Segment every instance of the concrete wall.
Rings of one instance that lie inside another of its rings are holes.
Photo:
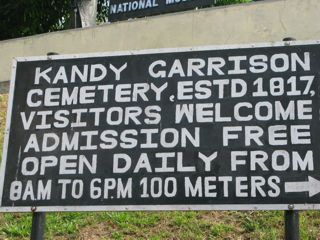
[[[92,28],[64,31],[5,41],[0,41],[0,64],[1,68],[0,75],[0,82],[10,80],[11,62],[13,57],[21,56],[44,55],[48,52],[57,52],[61,54],[143,49],[181,47],[192,46],[249,43],[281,41],[285,37],[290,36],[302,40],[320,39],[320,23],[319,19],[320,5],[320,0],[268,0],[260,2],[199,10],[195,10],[181,13],[170,14],[104,25]]]

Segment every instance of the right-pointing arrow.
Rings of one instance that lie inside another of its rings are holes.
[[[308,177],[308,181],[302,182],[286,182],[285,185],[285,192],[309,192],[309,197],[311,197],[319,193],[320,191],[320,181],[310,176]]]

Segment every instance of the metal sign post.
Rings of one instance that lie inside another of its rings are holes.
[[[285,240],[299,240],[299,211],[295,210],[289,210],[285,211]]]
[[[44,212],[33,212],[32,221],[31,239],[32,240],[42,240],[44,239],[45,225],[45,221],[46,217]]]

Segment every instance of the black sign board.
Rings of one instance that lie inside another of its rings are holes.
[[[61,56],[18,58],[14,64],[0,187],[2,211],[29,211],[35,207],[40,211],[134,210],[231,209],[287,209],[289,205],[297,209],[320,209],[320,122],[319,118],[320,100],[320,44],[316,42],[266,44],[228,47],[208,47],[189,49],[154,50],[120,53],[104,53],[73,56]]]
[[[213,5],[214,1],[212,0],[110,0],[109,6],[108,17],[108,21],[112,22],[130,19],[131,18],[136,18],[166,13],[182,11],[199,8],[207,7]]]

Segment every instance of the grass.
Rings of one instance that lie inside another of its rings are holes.
[[[284,224],[282,211],[187,211],[183,212],[117,212],[63,213],[47,213],[46,222],[46,239],[63,240],[101,240],[106,239],[123,240],[147,239],[154,240],[170,239],[183,240],[194,240],[213,239],[217,240],[228,239],[260,239],[264,240],[283,239],[283,232]],[[24,240],[29,238],[32,216],[28,213],[0,214],[0,240]],[[300,215],[300,232],[302,240],[315,240],[320,239],[320,211],[303,211]],[[7,95],[0,95],[0,143],[2,148],[7,101]]]

